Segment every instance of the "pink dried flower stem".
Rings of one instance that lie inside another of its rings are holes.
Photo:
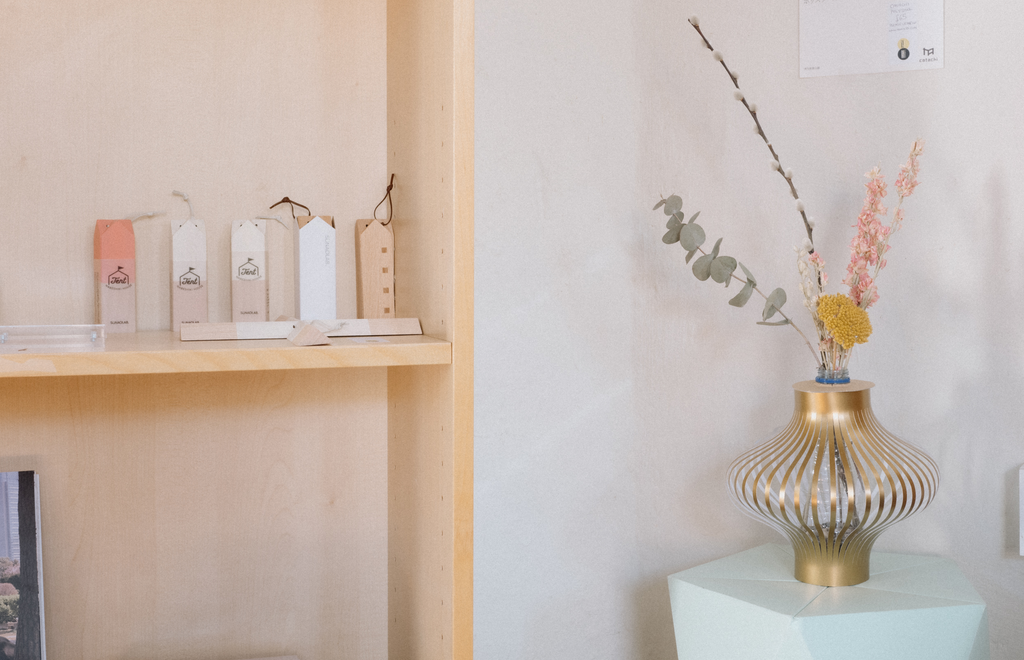
[[[747,110],[754,122],[757,133],[763,140],[770,152],[775,162],[779,164],[778,171],[787,183],[794,199],[799,201],[800,198],[791,177],[786,176],[786,171],[781,165],[781,161],[771,142],[767,138],[757,116],[756,110],[752,109],[746,97],[739,100]],[[803,208],[797,210],[801,215],[807,236],[811,243],[810,253],[814,253],[813,240],[813,229]],[[689,22],[701,37],[706,47],[714,53],[716,52],[698,25],[691,19]],[[740,89],[737,78],[728,67],[723,57],[719,61],[729,76],[736,90]]]
[[[895,183],[899,199],[893,214],[893,218],[879,250],[879,259],[873,276],[875,280],[886,263],[882,257],[887,253],[889,248],[888,244],[892,235],[901,228],[903,218],[902,205],[905,199],[913,194],[919,182],[917,178],[919,171],[918,157],[923,153],[924,141],[919,138],[912,145],[911,151],[905,164],[901,166],[899,174]]]
[[[878,300],[876,280],[886,263],[885,255],[888,251],[890,236],[899,229],[903,219],[902,202],[912,194],[918,184],[917,177],[919,170],[918,158],[923,150],[923,141],[919,139],[913,143],[907,162],[902,166],[896,184],[899,200],[894,210],[892,219],[888,227],[882,226],[877,216],[889,213],[880,201],[886,194],[886,184],[877,166],[867,174],[870,180],[866,187],[868,191],[857,225],[858,232],[851,243],[851,259],[844,284],[850,286],[850,296],[858,306],[866,310]]]

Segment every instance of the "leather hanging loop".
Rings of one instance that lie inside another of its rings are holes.
[[[299,203],[289,199],[286,195],[283,199],[269,207],[271,209],[281,204],[285,204],[286,203],[290,205],[294,221],[296,218],[294,208],[297,206],[304,209],[307,213],[307,215],[312,215],[309,208]]]
[[[391,196],[391,192],[394,184],[395,174],[392,172],[389,185],[387,186],[385,195],[374,209],[373,214],[373,219],[376,220],[376,212],[380,205],[387,201],[389,210],[387,222],[380,223],[385,226],[392,221],[393,207],[393,201]]]

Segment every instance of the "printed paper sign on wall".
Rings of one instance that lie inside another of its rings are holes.
[[[943,68],[943,0],[799,0],[800,78],[840,75]]]

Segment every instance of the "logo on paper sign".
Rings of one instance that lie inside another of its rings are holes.
[[[251,256],[247,261],[247,262],[239,266],[237,273],[238,279],[247,280],[256,280],[260,278],[260,271],[258,266],[253,262]]]
[[[128,289],[131,285],[129,275],[123,271],[121,266],[118,266],[117,270],[109,275],[108,278],[107,287],[113,289]]]
[[[900,60],[907,60],[910,56],[909,45],[909,40],[905,38],[898,40],[897,45],[899,49],[897,55]]]
[[[202,288],[201,279],[198,273],[195,273],[193,267],[189,267],[188,271],[179,277],[178,287],[185,290],[194,290]]]
[[[929,56],[934,55],[934,48],[924,48],[922,49],[923,53],[923,56]]]

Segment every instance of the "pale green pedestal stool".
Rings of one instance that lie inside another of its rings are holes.
[[[951,559],[872,552],[870,580],[855,586],[825,587],[805,584],[793,578],[793,553],[789,547],[769,544],[677,573],[668,578],[679,660],[989,660],[988,620],[985,604]]]

